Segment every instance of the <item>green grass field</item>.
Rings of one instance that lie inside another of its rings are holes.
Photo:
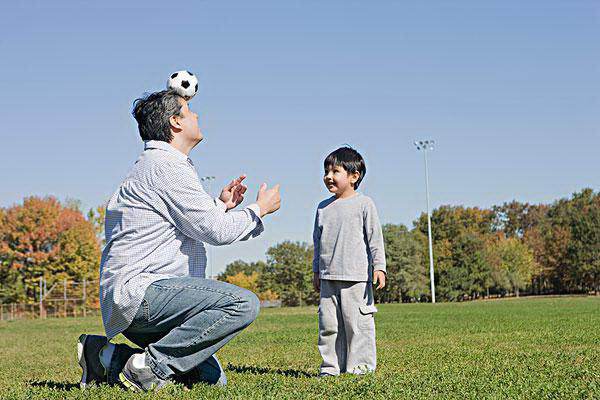
[[[228,373],[229,385],[224,389],[199,384],[189,391],[174,387],[152,394],[134,394],[120,388],[103,386],[81,391],[78,386],[80,370],[76,361],[75,343],[80,332],[102,333],[100,318],[64,319],[0,322],[0,399],[122,399],[145,398],[161,399],[236,398],[357,398],[369,399],[416,398],[524,398],[600,398],[600,297],[563,297],[443,304],[380,305],[377,317],[378,355],[379,368],[375,374],[364,377],[346,376],[322,380],[315,378],[320,360],[316,345],[316,307],[263,310],[257,321],[218,353]]]

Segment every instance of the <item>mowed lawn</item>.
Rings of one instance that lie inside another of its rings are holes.
[[[567,398],[600,399],[600,297],[562,297],[558,298],[529,298],[461,303],[380,305],[377,317],[378,355],[379,368],[375,374],[363,377],[347,376],[325,379],[316,379],[320,358],[316,347],[317,333],[316,307],[264,309],[257,321],[217,354],[228,372],[229,384],[225,389],[198,384],[190,392],[177,387],[150,394],[130,393],[121,388],[103,386],[81,391],[78,386],[80,371],[76,361],[76,339],[81,332],[102,333],[100,318],[61,319],[6,322],[0,323],[0,399],[122,399],[145,398],[161,399],[290,398],[350,398],[375,399],[452,398],[461,399],[498,398]]]

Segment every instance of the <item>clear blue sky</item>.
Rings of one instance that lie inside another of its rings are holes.
[[[201,175],[216,175],[213,192],[239,173],[247,173],[251,201],[260,182],[282,183],[282,211],[266,219],[266,232],[259,240],[211,250],[215,273],[233,259],[260,260],[268,246],[286,239],[310,241],[315,205],[328,195],[321,181],[322,158],[345,142],[362,152],[369,168],[362,189],[375,200],[383,223],[411,223],[425,207],[423,162],[411,143],[416,138],[433,138],[439,143],[430,160],[432,205],[457,204],[486,207],[514,199],[531,202],[549,202],[585,187],[600,188],[600,7],[597,1],[497,1],[234,1],[156,2],[82,2],[38,1],[4,2],[0,7],[0,206],[10,206],[33,194],[80,199],[86,209],[108,199],[142,149],[130,108],[133,100],[145,91],[161,90],[170,72],[186,68],[200,75],[200,91],[190,104],[199,114],[206,139],[190,154]]]

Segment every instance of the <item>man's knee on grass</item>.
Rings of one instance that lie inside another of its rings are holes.
[[[256,295],[252,292],[243,288],[242,291],[239,302],[239,309],[241,316],[241,323],[243,327],[246,327],[252,323],[257,317],[260,311],[260,301]]]

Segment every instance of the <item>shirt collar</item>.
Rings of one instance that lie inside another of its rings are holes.
[[[168,143],[163,141],[154,140],[144,141],[144,150],[153,149],[158,149],[166,151],[173,155],[179,159],[185,161],[191,162],[188,156],[172,146]]]

